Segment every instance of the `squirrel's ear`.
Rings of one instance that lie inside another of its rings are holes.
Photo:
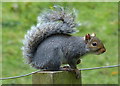
[[[94,33],[92,33],[91,36],[94,37],[97,35]]]
[[[90,40],[91,38],[90,34],[86,34],[85,39],[86,40]]]

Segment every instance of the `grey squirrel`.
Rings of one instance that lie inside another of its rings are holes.
[[[75,27],[79,26],[78,25],[75,20],[76,17],[74,12],[70,12],[69,10],[59,6],[54,6],[53,8],[48,10],[44,12],[39,16],[38,17],[38,21],[36,26],[32,26],[25,36],[25,38],[23,42],[23,48],[22,46],[23,53],[23,57],[27,59],[27,63],[31,65],[33,67],[39,69],[54,70],[52,71],[60,70],[61,68],[60,66],[63,64],[69,64],[70,68],[75,70],[76,76],[78,79],[79,77],[79,70],[78,70],[76,65],[80,63],[80,61],[81,57],[89,53],[93,53],[98,54],[104,53],[106,50],[102,42],[97,38],[95,34],[90,35],[90,34],[85,35],[84,37],[80,37],[72,36],[71,34],[75,32],[76,32]]]

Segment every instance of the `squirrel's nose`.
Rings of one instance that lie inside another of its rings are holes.
[[[102,53],[106,52],[106,49],[104,48],[100,51],[102,51]]]

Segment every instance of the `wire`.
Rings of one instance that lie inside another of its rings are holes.
[[[84,70],[91,70],[95,69],[108,68],[116,67],[120,66],[120,64],[118,65],[106,66],[100,67],[88,68],[80,69],[78,69],[83,71]]]
[[[4,78],[0,78],[0,80],[2,80],[13,79],[18,78],[28,76],[36,73],[41,72],[40,69],[39,71],[35,71],[24,75],[17,76]],[[111,68],[120,66],[120,64],[118,65],[106,66],[100,67],[88,68],[78,69],[82,71],[85,70],[91,70],[104,68]]]
[[[38,72],[40,72],[40,70],[38,71],[36,71],[23,75],[11,77],[4,78],[0,78],[0,80],[12,79],[17,78],[28,76],[34,74]]]

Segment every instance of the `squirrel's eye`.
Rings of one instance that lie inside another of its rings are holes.
[[[97,46],[97,43],[95,42],[92,43],[93,46]]]

